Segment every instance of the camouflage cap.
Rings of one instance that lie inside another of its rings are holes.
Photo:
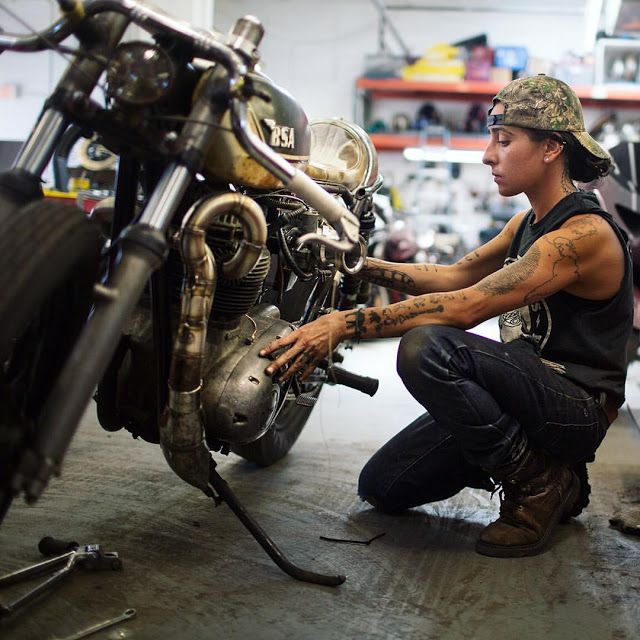
[[[489,114],[497,102],[504,104],[504,115],[500,120],[502,124],[535,129],[554,131],[564,131],[572,133],[578,141],[585,149],[598,158],[610,158],[609,154],[588,134],[585,128],[582,107],[578,97],[571,87],[564,82],[544,74],[540,74],[535,76],[513,80],[494,97]]]

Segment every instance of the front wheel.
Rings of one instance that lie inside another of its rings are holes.
[[[91,306],[92,287],[96,280],[100,261],[101,240],[98,226],[87,219],[77,208],[61,203],[39,201],[26,206],[0,223],[0,521],[4,515],[13,497],[12,480],[23,453],[32,442],[40,413],[50,390],[72,347]]]

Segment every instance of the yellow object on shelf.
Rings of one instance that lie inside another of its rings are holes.
[[[75,191],[86,190],[90,189],[91,185],[90,180],[85,177],[72,177],[69,181],[69,188]]]
[[[464,61],[458,58],[459,48],[443,43],[439,43],[426,50],[422,57],[412,64],[402,68],[401,72],[403,80],[416,81],[447,81],[456,82],[464,79],[465,69]]]
[[[44,188],[43,191],[45,197],[50,198],[54,198],[72,200],[75,202],[77,198],[77,192],[73,191],[67,192],[60,191],[54,189]]]

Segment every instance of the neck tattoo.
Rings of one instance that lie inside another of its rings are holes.
[[[573,183],[569,178],[566,172],[563,172],[561,179],[561,185],[564,193],[568,195],[578,190]]]

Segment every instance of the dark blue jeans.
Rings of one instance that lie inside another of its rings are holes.
[[[358,495],[381,510],[392,512],[447,498],[466,487],[491,488],[490,471],[518,462],[528,448],[542,450],[571,463],[591,460],[608,427],[608,421],[598,402],[585,390],[543,364],[531,346],[521,341],[504,344],[455,328],[442,326],[424,326],[409,331],[400,342],[397,363],[398,372],[407,388],[428,412],[406,427],[379,450],[364,467],[359,478]]]

